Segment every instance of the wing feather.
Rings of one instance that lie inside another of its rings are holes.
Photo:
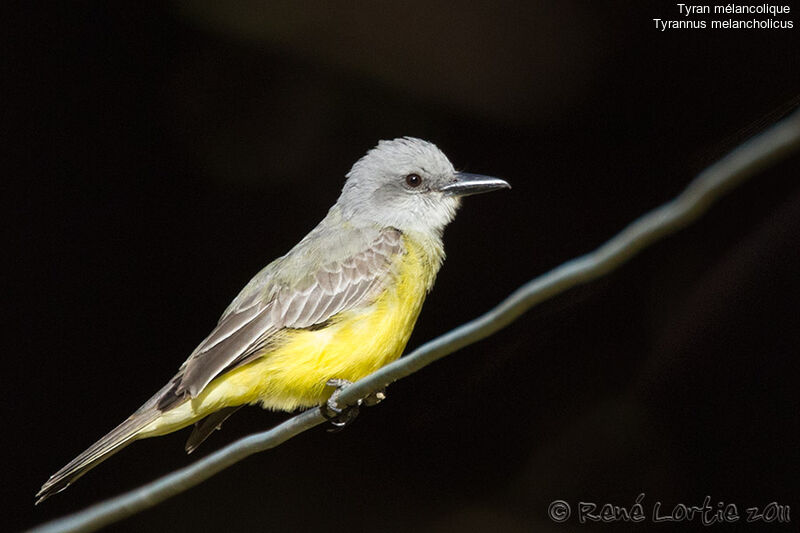
[[[240,312],[230,316],[227,320],[220,322],[216,328],[212,332],[202,343],[202,351],[207,351],[236,333],[245,325],[252,321],[263,309],[255,306],[244,309]]]
[[[362,249],[338,260],[323,262],[307,260],[311,267],[291,256],[294,250],[268,267],[248,285],[223,316],[214,330],[195,350],[184,364],[175,384],[175,394],[197,396],[209,382],[228,369],[258,356],[277,332],[284,328],[307,328],[325,322],[343,311],[370,303],[387,281],[397,255],[404,251],[400,232],[392,227],[382,231]],[[284,262],[295,260],[291,267],[297,271],[299,265],[307,273],[292,282],[280,282],[280,268]]]

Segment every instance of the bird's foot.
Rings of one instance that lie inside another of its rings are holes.
[[[385,387],[373,393],[372,393],[363,399],[363,405],[370,407],[376,405],[382,401],[386,399],[386,391]]]
[[[327,401],[320,409],[323,416],[330,421],[334,427],[327,430],[330,432],[336,432],[340,431],[353,422],[359,414],[361,405],[370,406],[376,405],[386,398],[385,389],[373,393],[362,399],[359,399],[355,405],[341,407],[338,403],[338,398],[342,391],[353,383],[345,379],[331,379],[326,382],[326,386],[336,387],[336,389]]]
[[[326,382],[327,386],[336,388],[325,404],[320,407],[320,411],[325,418],[329,420],[334,427],[328,429],[329,432],[336,432],[340,431],[355,420],[359,413],[362,400],[359,400],[355,405],[339,407],[338,398],[342,391],[353,383],[345,379],[331,379]]]

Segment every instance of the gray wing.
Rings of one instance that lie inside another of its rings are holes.
[[[380,293],[392,270],[397,255],[404,252],[402,234],[393,227],[375,232],[366,239],[364,234],[352,235],[346,244],[331,235],[324,244],[316,241],[327,236],[311,234],[286,255],[271,264],[251,281],[224,314],[213,331],[192,353],[173,382],[175,395],[182,396],[187,392],[193,397],[197,396],[207,384],[225,370],[251,359],[267,346],[276,333],[285,328],[308,328],[325,322],[341,312],[370,302]],[[341,255],[341,249],[351,247],[344,257],[325,262],[323,256]],[[353,246],[354,239],[363,242],[360,246]]]

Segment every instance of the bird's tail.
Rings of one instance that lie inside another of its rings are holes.
[[[50,477],[43,485],[36,495],[36,504],[40,503],[51,496],[66,489],[72,483],[93,468],[134,441],[141,430],[160,415],[159,411],[154,409],[148,412],[142,413],[137,412],[126,420]]]
[[[83,475],[140,437],[140,432],[152,422],[158,419],[166,411],[182,403],[182,399],[174,395],[175,378],[173,379],[126,420],[50,477],[43,485],[36,495],[36,505],[55,494],[64,490],[71,484]]]

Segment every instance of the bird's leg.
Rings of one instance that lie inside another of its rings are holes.
[[[340,394],[344,389],[353,383],[345,379],[331,379],[326,382],[326,386],[337,387],[324,405],[321,406],[320,410],[323,416],[330,421],[334,427],[327,430],[330,432],[336,432],[340,431],[355,420],[359,413],[362,402],[360,398],[355,405],[342,407],[338,406],[338,398]]]
[[[321,413],[326,419],[330,420],[334,427],[328,430],[334,432],[339,431],[354,421],[359,414],[361,405],[370,406],[376,405],[386,398],[385,388],[373,393],[362,399],[359,399],[356,405],[342,408],[338,404],[338,398],[342,390],[351,385],[351,381],[344,379],[331,379],[326,382],[326,386],[336,387],[336,389],[327,401],[321,408]]]

